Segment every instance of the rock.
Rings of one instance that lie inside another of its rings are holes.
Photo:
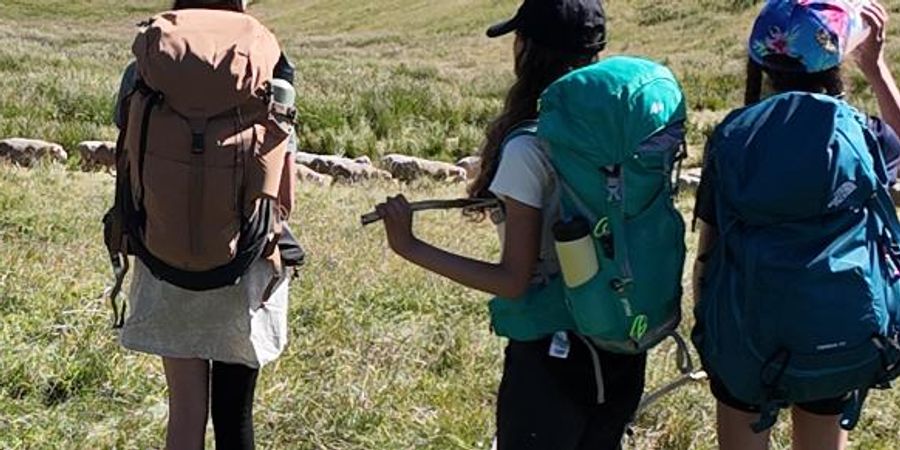
[[[467,179],[467,173],[465,169],[448,163],[436,161],[431,161],[414,157],[396,154],[390,154],[382,158],[381,162],[383,167],[397,179],[404,182],[408,182],[424,178],[429,178],[436,181],[463,182]]]
[[[302,183],[312,184],[324,187],[332,186],[334,179],[332,176],[319,173],[302,164],[297,164],[296,173],[298,180]]]
[[[86,141],[78,144],[77,148],[81,159],[81,165],[83,170],[94,170],[99,169],[114,170],[116,164],[115,157],[116,143],[105,141]]]
[[[367,156],[360,156],[362,157],[355,158],[353,161],[360,164],[372,166],[372,160]]]
[[[460,159],[455,165],[465,170],[467,174],[467,178],[471,180],[477,178],[480,173],[481,169],[481,158],[477,156],[471,156]]]
[[[678,180],[679,188],[684,189],[695,189],[699,187],[701,179],[702,169],[700,168],[694,168],[683,171]]]
[[[336,182],[352,183],[371,180],[392,180],[391,173],[376,168],[372,165],[360,163],[350,159],[331,155],[319,155],[301,152],[298,152],[296,159],[297,163],[305,166],[316,172],[333,177]]]
[[[68,155],[61,145],[54,143],[34,139],[16,138],[4,139],[0,141],[0,161],[8,161],[14,164],[26,167],[32,167],[40,160],[49,160],[62,163],[68,159]]]

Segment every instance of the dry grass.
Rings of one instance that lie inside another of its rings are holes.
[[[286,52],[298,64],[298,102],[302,148],[316,152],[377,156],[394,151],[450,160],[473,152],[480,142],[482,130],[499,107],[503,91],[510,82],[511,38],[489,40],[482,35],[486,26],[514,11],[516,1],[455,0],[443,2],[384,0],[378,2],[262,0],[252,10],[278,33]],[[129,59],[128,48],[135,24],[166,5],[167,1],[109,0],[70,2],[59,0],[6,0],[0,18],[0,136],[27,135],[59,141],[70,149],[80,140],[114,137],[108,120],[120,72]],[[692,163],[697,163],[703,139],[713,125],[703,117],[717,117],[740,102],[743,65],[743,41],[755,10],[750,1],[694,0],[618,0],[606,2],[610,17],[610,52],[647,55],[671,65],[684,84],[696,120],[691,119]],[[871,96],[862,86],[853,91],[864,106],[872,107]]]
[[[293,224],[312,257],[300,280],[292,287],[290,325],[292,341],[285,355],[262,374],[256,418],[261,449],[487,449],[492,434],[495,393],[501,368],[503,341],[490,334],[484,296],[407,264],[388,251],[379,227],[360,228],[357,217],[398,187],[375,184],[366,188],[300,188],[300,209]],[[158,359],[120,350],[110,329],[107,306],[98,297],[109,280],[98,225],[113,186],[109,175],[75,173],[53,166],[31,171],[0,166],[0,358],[0,448],[23,449],[81,448],[144,448],[161,446],[165,414],[165,387]],[[632,449],[713,449],[713,402],[704,385],[694,385],[663,400],[638,420]],[[454,213],[424,213],[417,221],[417,233],[445,247],[481,258],[496,258],[500,251],[491,225],[470,223]],[[896,419],[900,411],[897,392],[876,392],[853,439],[856,449],[892,449],[900,445]],[[654,351],[648,371],[651,388],[674,377],[672,348],[667,344]],[[427,185],[405,190],[414,198],[459,196],[460,188]],[[777,431],[775,448],[786,448],[787,431],[783,423]],[[696,236],[688,235],[691,249]],[[686,209],[691,199],[680,201]],[[689,332],[690,318],[682,330]]]
[[[256,416],[261,449],[472,449],[489,447],[503,342],[489,331],[485,297],[411,266],[388,252],[379,228],[360,229],[356,217],[398,187],[385,185],[363,188],[301,189],[295,225],[312,258],[300,281],[293,286],[290,330],[293,341],[284,357],[263,372]],[[0,166],[0,449],[160,448],[165,414],[164,383],[157,358],[121,351],[108,327],[108,310],[98,297],[109,278],[100,238],[99,219],[110,199],[111,179],[108,175],[75,173],[52,165],[31,172]],[[495,113],[510,75],[510,39],[488,41],[482,34],[485,26],[511,12],[516,1],[312,0],[260,0],[253,10],[276,30],[298,67],[302,141],[307,150],[377,155],[393,150],[449,158],[471,152],[486,121]],[[121,69],[127,62],[132,25],[166,3],[160,0],[3,0],[0,6],[0,137],[19,135],[46,137],[68,146],[87,138],[113,138],[109,112]],[[692,106],[692,148],[696,163],[705,134],[722,114],[740,102],[743,40],[754,11],[748,0],[607,0],[611,23],[611,52],[645,54],[671,64],[683,82]],[[695,385],[667,398],[638,420],[632,449],[713,449],[713,403],[704,385]],[[453,213],[428,213],[418,222],[417,231],[442,245],[477,257],[496,258],[500,251],[491,226],[468,223]],[[857,449],[900,449],[900,396],[891,391],[874,393],[851,447]],[[650,386],[657,386],[674,375],[670,346],[655,351],[648,370]],[[406,189],[413,198],[459,196],[459,187],[420,186]],[[777,428],[773,449],[788,449],[786,423]],[[863,105],[872,106],[870,93],[858,86],[853,93]],[[684,198],[680,206],[688,212],[692,200]]]

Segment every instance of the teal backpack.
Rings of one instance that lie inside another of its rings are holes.
[[[522,341],[536,340],[565,329],[588,337],[602,349],[619,353],[641,353],[674,334],[681,318],[682,274],[685,256],[684,221],[672,202],[677,189],[672,175],[684,154],[685,98],[672,72],[657,63],[633,57],[612,57],[568,74],[551,85],[542,95],[538,125],[521,127],[509,135],[537,134],[562,183],[562,222],[576,217],[588,220],[593,228],[592,238],[600,269],[590,280],[573,289],[566,286],[561,276],[552,277],[546,284],[533,286],[527,294],[517,299],[495,298],[490,305],[493,329],[499,335]]]
[[[791,91],[738,110],[726,117],[708,142],[707,164],[714,169],[717,242],[711,251],[696,312],[697,323],[692,336],[706,370],[721,380],[731,395],[746,403],[761,405],[761,418],[753,427],[758,433],[774,425],[779,409],[787,405],[837,397],[854,392],[842,415],[841,426],[849,430],[855,426],[869,388],[886,386],[900,374],[900,224],[887,188],[889,178],[877,137],[869,130],[867,117],[841,99]]]

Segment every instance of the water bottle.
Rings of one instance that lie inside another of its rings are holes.
[[[871,30],[869,25],[862,15],[863,9],[870,4],[870,0],[842,0],[847,6],[847,10],[850,14],[850,32],[848,41],[845,50],[845,54],[851,53],[863,42],[867,39]]]
[[[598,272],[600,268],[591,231],[591,227],[587,220],[579,217],[570,220],[557,222],[553,227],[555,246],[565,284],[570,288],[575,288],[584,284],[592,279]]]
[[[293,130],[294,119],[296,115],[295,104],[296,91],[293,86],[289,81],[279,78],[275,78],[271,81],[270,86],[272,97],[272,112],[279,126],[286,133],[291,134]]]

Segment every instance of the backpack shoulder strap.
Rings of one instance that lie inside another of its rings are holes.
[[[867,123],[862,124],[867,142],[874,164],[874,169],[877,176],[877,184],[875,196],[872,201],[872,206],[875,212],[882,220],[888,228],[893,239],[894,245],[900,245],[900,220],[898,220],[894,203],[889,191],[886,163],[877,138],[869,127]]]
[[[495,174],[499,168],[503,153],[507,145],[514,139],[521,136],[536,136],[538,121],[536,120],[528,120],[520,122],[516,125],[508,132],[498,149],[498,153],[491,167]]]
[[[514,126],[504,139],[500,146],[499,150],[501,154],[509,142],[518,137],[523,136],[536,136],[537,132],[538,120],[526,120]]]

